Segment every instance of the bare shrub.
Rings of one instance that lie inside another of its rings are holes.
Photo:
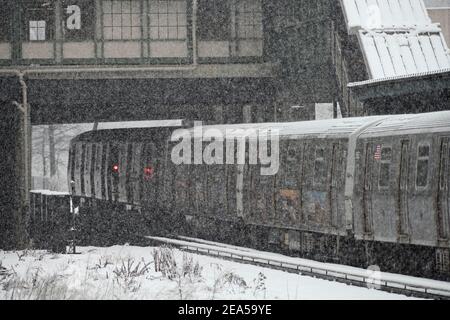
[[[153,250],[153,255],[155,263],[155,272],[161,272],[164,277],[176,282],[177,286],[177,292],[180,299],[190,298],[194,292],[193,283],[202,279],[202,268],[198,262],[199,261],[194,261],[193,256],[185,252],[183,254],[181,264],[177,264],[173,249],[171,247],[163,246]]]
[[[265,280],[268,278],[261,272],[259,272],[258,277],[253,280],[254,286],[254,290],[253,294],[255,297],[259,294],[257,293],[263,293],[264,298],[266,298],[266,289]]]
[[[144,259],[136,263],[133,258],[129,258],[122,261],[120,266],[115,268],[113,271],[116,277],[116,282],[120,285],[125,289],[135,292],[140,289],[140,284],[137,283],[137,278],[142,276],[146,274],[150,271],[150,264],[153,262],[146,263]]]
[[[234,293],[235,291],[241,292],[247,290],[248,286],[244,278],[240,276],[232,271],[228,270],[223,271],[221,265],[216,264],[215,267],[218,272],[217,276],[215,278],[213,286],[211,289],[212,293],[212,299],[215,299],[216,294],[221,290],[227,289]]]

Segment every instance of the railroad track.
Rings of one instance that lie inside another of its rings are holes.
[[[257,250],[219,243],[204,240],[185,237],[169,238],[148,236],[146,238],[156,243],[167,244],[188,252],[210,256],[245,263],[266,267],[270,268],[313,277],[326,280],[339,282],[355,286],[371,288],[392,293],[401,294],[412,297],[445,300],[450,300],[450,283],[446,282],[407,276],[385,273],[381,272],[374,278],[374,273],[368,270],[352,267],[318,262],[299,258],[295,258]]]

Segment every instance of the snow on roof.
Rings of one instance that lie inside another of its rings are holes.
[[[389,29],[397,30],[402,29],[413,29],[418,26],[422,26],[431,25],[432,23],[427,13],[426,8],[422,0],[342,0],[343,4],[344,12],[347,22],[348,28],[350,33],[356,33],[362,29],[369,30],[380,29],[384,30]]]
[[[423,0],[342,0],[343,7],[349,34],[357,34],[368,70],[370,79],[381,79],[391,77],[410,75],[418,73],[437,71],[450,68],[450,53],[439,25],[431,22],[424,4]]]
[[[423,33],[419,34],[405,33],[398,33],[370,32],[360,31],[360,41],[371,78],[376,79],[408,75],[419,73],[436,71],[450,68],[450,56],[444,40],[440,33]]]
[[[426,129],[440,131],[450,131],[450,111],[437,112],[420,114],[361,117],[296,122],[278,123],[266,123],[222,125],[203,126],[201,130],[195,128],[176,130],[171,137],[172,141],[177,141],[185,137],[193,137],[200,138],[203,133],[203,139],[220,137],[219,133],[224,137],[230,138],[245,137],[250,138],[259,132],[266,132],[270,131],[279,136],[329,137],[349,137],[351,134],[360,132],[361,128],[368,128],[363,130],[364,134],[369,134],[381,135],[386,134],[391,135],[402,134],[406,131],[412,131],[420,129]]]

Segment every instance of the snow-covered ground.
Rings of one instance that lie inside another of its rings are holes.
[[[406,296],[390,294],[373,289],[355,287],[285,272],[198,255],[184,253],[176,249],[126,246],[116,246],[108,248],[82,247],[76,248],[82,254],[74,255],[67,255],[48,253],[44,251],[0,251],[0,299],[407,299]]]

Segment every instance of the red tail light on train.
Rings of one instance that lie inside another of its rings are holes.
[[[151,178],[153,176],[154,172],[154,168],[152,167],[145,167],[144,170],[144,176],[147,178]]]

